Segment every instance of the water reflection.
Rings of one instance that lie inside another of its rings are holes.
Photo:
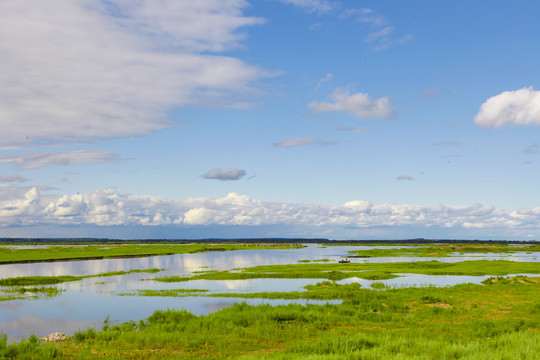
[[[299,260],[318,260],[327,259],[334,264],[342,257],[349,255],[348,251],[373,249],[365,246],[330,246],[322,249],[317,245],[310,245],[304,249],[250,250],[186,254],[125,259],[114,259],[26,264],[0,265],[0,278],[23,276],[93,275],[107,272],[157,268],[166,270],[158,274],[144,273],[135,273],[119,276],[87,278],[80,281],[63,283],[56,286],[63,291],[59,296],[52,298],[43,297],[36,300],[16,300],[0,302],[0,332],[7,333],[11,340],[34,333],[41,336],[56,331],[72,334],[77,330],[92,327],[99,328],[103,320],[109,316],[112,321],[138,320],[150,316],[156,309],[183,308],[197,314],[207,314],[245,299],[201,297],[158,297],[118,296],[123,292],[132,292],[143,289],[208,289],[209,293],[246,292],[303,291],[304,285],[317,283],[321,279],[260,279],[219,281],[201,280],[177,283],[164,283],[151,280],[156,276],[179,275],[188,275],[195,271],[206,270],[225,270],[262,265],[297,264]],[[351,262],[366,263],[428,261],[433,260],[448,262],[483,259],[488,260],[537,261],[538,253],[519,252],[511,254],[471,254],[437,258],[416,257],[350,258]],[[447,286],[463,283],[479,283],[489,276],[433,276],[414,274],[403,274],[398,278],[381,281],[390,286],[428,285]],[[281,304],[293,302],[285,300],[246,299],[249,304]],[[351,278],[338,283],[357,282],[368,289],[373,281]],[[293,301],[302,304],[307,301]]]
[[[138,321],[149,316],[157,309],[175,308],[188,310],[196,315],[207,314],[232,305],[240,300],[232,298],[188,297],[177,298],[167,297],[117,296],[106,294],[91,294],[74,292],[46,301],[17,301],[17,306],[11,307],[11,311],[0,311],[0,329],[9,336],[10,340],[26,337],[33,333],[39,336],[43,336],[55,331],[71,334],[78,330],[92,327],[100,329],[103,319],[109,318],[113,322],[120,322],[132,320]],[[327,302],[299,300],[291,301],[284,300],[246,299],[246,303],[255,305],[262,304],[283,304],[292,303],[305,304],[310,303],[315,304]]]

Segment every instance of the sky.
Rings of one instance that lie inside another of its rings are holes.
[[[376,240],[417,238],[539,240],[540,236],[540,2],[532,0],[508,1],[491,0],[439,2],[422,0],[354,1],[308,0],[130,0],[5,0],[0,3],[0,237],[104,237],[126,239],[153,238],[177,239],[275,237]]]

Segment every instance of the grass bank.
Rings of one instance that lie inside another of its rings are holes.
[[[16,277],[0,279],[0,286],[24,286],[47,285],[60,284],[58,283],[77,281],[88,278],[105,277],[124,275],[134,273],[156,273],[163,270],[161,269],[146,269],[140,270],[119,271],[80,276],[65,275],[63,276],[36,276]]]
[[[540,262],[517,262],[502,260],[491,261],[483,260],[449,263],[434,261],[404,262],[392,263],[347,263],[343,264],[335,263],[330,264],[326,263],[307,263],[287,265],[276,265],[260,266],[238,269],[230,271],[213,271],[201,272],[190,277],[181,277],[175,276],[154,278],[158,281],[169,282],[177,282],[193,280],[235,280],[265,278],[303,278],[337,280],[355,277],[370,280],[381,280],[395,278],[401,273],[410,273],[430,275],[472,275],[476,276],[489,275],[499,276],[518,273],[531,274],[540,274]]]
[[[241,303],[205,316],[196,316],[184,310],[159,310],[145,320],[115,324],[105,323],[101,332],[91,329],[75,333],[71,340],[55,345],[39,345],[34,339],[15,344],[8,344],[0,338],[0,357],[8,358],[7,353],[13,358],[41,359],[236,359],[249,360],[308,359],[312,360],[329,359],[431,359],[435,360],[454,359],[535,359],[540,348],[540,283],[538,278],[491,281],[490,286],[466,284],[445,288],[432,287],[374,290],[322,282],[311,289],[320,298],[329,297],[324,292],[335,294],[344,301],[340,304],[315,305],[251,306]]]
[[[540,245],[532,244],[509,245],[505,244],[489,244],[467,243],[461,244],[420,244],[413,248],[386,248],[380,249],[358,250],[349,251],[352,255],[351,257],[397,257],[401,256],[422,257],[445,257],[452,256],[457,253],[462,255],[475,253],[484,254],[490,253],[501,254],[512,254],[518,252],[527,252],[536,253],[540,252]]]
[[[181,244],[121,244],[97,243],[95,244],[73,245],[53,245],[19,248],[11,246],[0,245],[0,264],[6,264],[59,261],[116,258],[144,257],[148,256],[181,254],[214,251],[250,250],[259,249],[285,249],[302,248],[300,244],[273,243],[265,244]]]

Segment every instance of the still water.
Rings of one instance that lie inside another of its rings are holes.
[[[58,296],[50,297],[41,296],[35,299],[0,301],[0,333],[6,333],[10,339],[18,339],[33,334],[43,336],[56,331],[72,334],[76,331],[90,327],[100,328],[104,319],[109,318],[112,323],[146,318],[157,309],[177,308],[187,310],[197,315],[210,313],[243,300],[250,304],[320,303],[316,301],[245,299],[188,296],[184,297],[163,297],[119,296],[123,292],[129,292],[141,289],[208,289],[209,293],[279,291],[302,291],[305,285],[317,283],[321,279],[260,279],[220,281],[200,280],[178,283],[164,283],[151,280],[156,276],[189,275],[194,271],[209,270],[227,270],[262,265],[297,264],[299,260],[316,260],[327,259],[334,263],[353,250],[373,249],[375,247],[353,246],[330,246],[322,249],[319,245],[309,245],[303,249],[249,250],[156,256],[141,258],[76,261],[26,264],[0,265],[0,278],[28,276],[90,275],[107,272],[157,268],[165,270],[157,274],[139,273],[117,276],[85,279],[80,281],[57,284],[57,288],[63,290]],[[490,260],[537,261],[538,254],[520,252],[512,254],[471,254],[442,258],[409,257],[369,258],[352,258],[350,262],[383,262],[426,261],[435,260],[449,262],[486,259]],[[381,281],[389,286],[449,286],[461,283],[479,283],[489,276],[432,276],[402,273],[402,277]],[[340,283],[358,282],[363,287],[369,287],[372,281],[355,278],[349,278]]]

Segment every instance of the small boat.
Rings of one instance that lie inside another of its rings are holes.
[[[343,259],[339,260],[339,263],[349,263],[351,262],[347,259]]]

